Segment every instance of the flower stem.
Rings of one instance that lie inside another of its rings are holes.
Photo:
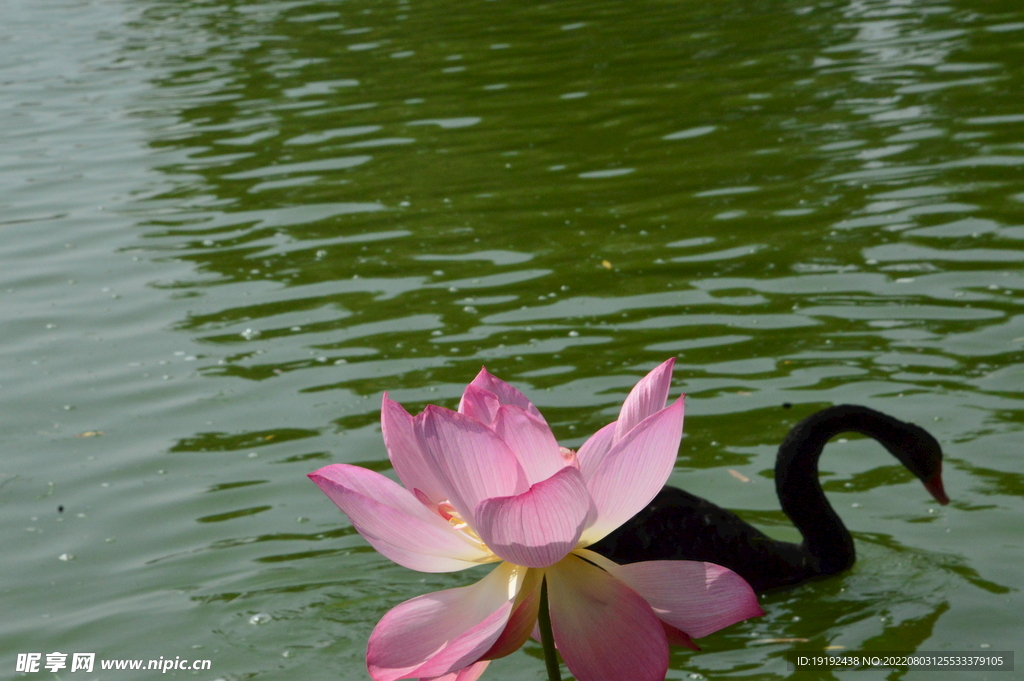
[[[561,681],[560,669],[551,626],[546,581],[546,577],[542,580],[538,620],[542,645],[549,681]]]

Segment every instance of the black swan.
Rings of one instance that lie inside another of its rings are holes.
[[[629,563],[647,560],[683,559],[710,562],[728,567],[746,579],[756,591],[796,585],[812,578],[839,573],[851,567],[856,558],[853,538],[827,500],[818,479],[818,460],[827,441],[840,432],[858,432],[877,440],[924,483],[925,487],[940,504],[948,504],[941,477],[942,450],[938,442],[924,429],[863,406],[839,405],[817,412],[794,426],[778,449],[775,471],[776,490],[783,510],[805,538],[801,544],[773,540],[736,515],[708,501],[677,488],[665,487],[648,507],[590,548],[616,562]]]

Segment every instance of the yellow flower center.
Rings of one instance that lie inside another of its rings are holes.
[[[461,516],[448,499],[438,504],[436,509],[439,515],[447,521],[450,525],[483,550],[493,555],[493,552],[489,549],[476,532]]]

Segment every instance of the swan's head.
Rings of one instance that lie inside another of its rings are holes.
[[[938,503],[945,505],[950,501],[944,490],[941,474],[943,454],[939,442],[926,430],[915,424],[899,421],[900,426],[893,441],[886,444],[887,449],[921,480],[925,487]]]

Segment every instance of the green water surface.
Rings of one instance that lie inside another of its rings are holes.
[[[485,572],[420,575],[377,555],[304,475],[331,462],[352,463],[391,473],[378,426],[383,391],[415,412],[432,403],[451,407],[482,364],[531,396],[565,446],[576,447],[613,417],[632,383],[666,357],[678,357],[672,394],[687,393],[686,434],[671,481],[734,510],[776,538],[798,539],[777,504],[772,479],[775,448],[794,422],[829,403],[861,403],[928,427],[943,444],[949,507],[940,507],[877,443],[853,436],[831,443],[822,462],[824,486],[857,540],[858,562],[849,573],[763,598],[766,614],[700,640],[704,652],[674,651],[669,679],[930,679],[928,671],[788,671],[788,650],[1019,651],[1024,629],[1024,462],[1024,6],[1015,1],[909,0],[660,2],[67,0],[3,0],[0,14],[0,678],[78,678],[79,672],[17,674],[17,653],[92,652],[99,658],[206,658],[210,671],[168,671],[167,678],[364,680],[366,639],[384,611],[416,594],[476,582]],[[545,678],[539,645],[532,643],[486,671],[492,681]],[[1010,680],[1015,672],[947,672],[941,678]],[[154,678],[155,673],[96,670],[90,679]]]

